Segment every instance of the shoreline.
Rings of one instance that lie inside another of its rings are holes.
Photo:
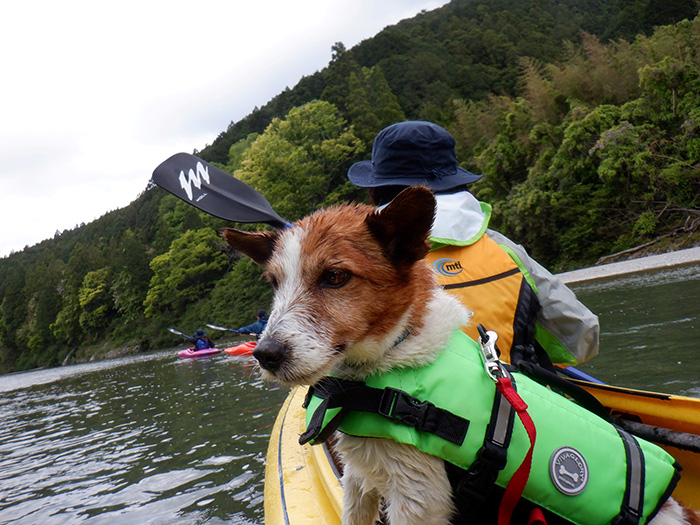
[[[700,246],[661,254],[651,255],[644,257],[576,270],[555,274],[561,281],[568,285],[582,283],[588,281],[631,274],[647,271],[685,265],[700,264]]]

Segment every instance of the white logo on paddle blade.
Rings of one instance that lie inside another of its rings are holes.
[[[206,183],[210,182],[208,167],[203,166],[202,162],[198,162],[196,166],[196,172],[192,169],[189,170],[187,176],[185,175],[184,171],[180,171],[179,179],[181,186],[185,191],[191,201],[193,197],[192,184],[198,189],[201,189],[201,181],[203,178]]]
[[[586,487],[588,482],[589,470],[587,464],[583,455],[576,450],[570,447],[561,447],[554,452],[550,459],[550,476],[553,483],[558,490],[564,494],[573,496],[581,493]]]

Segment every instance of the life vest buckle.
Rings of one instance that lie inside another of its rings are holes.
[[[385,387],[379,406],[378,413],[387,418],[394,421],[423,430],[428,410],[435,405],[427,401],[421,401],[405,392],[391,387]]]

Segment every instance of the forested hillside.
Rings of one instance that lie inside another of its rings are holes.
[[[199,152],[202,157],[211,162],[226,163],[230,146],[254,132],[261,134],[274,117],[282,117],[291,109],[316,99],[326,100],[337,106],[353,124],[361,108],[353,108],[352,88],[360,69],[379,67],[407,118],[446,122],[453,119],[452,101],[456,99],[479,100],[493,94],[516,95],[521,57],[532,57],[544,62],[561,59],[564,41],[581,42],[582,31],[598,36],[603,43],[616,38],[633,39],[639,34],[650,34],[654,27],[696,17],[698,6],[697,0],[488,0],[454,0],[442,8],[422,14],[386,28],[376,36],[361,43],[347,53],[340,42],[333,50],[333,59],[326,69],[305,77],[292,89],[285,90],[261,108],[255,108],[248,117],[230,125],[213,143]]]
[[[448,128],[457,138],[458,156],[465,167],[486,176],[471,189],[494,206],[493,226],[525,245],[536,258],[554,270],[577,268],[611,253],[660,239],[673,239],[677,248],[696,242],[700,213],[700,22],[697,1],[540,1],[493,0],[487,3],[456,0],[442,8],[402,22],[351,49],[336,43],[328,67],[307,77],[238,123],[234,123],[199,154],[263,192],[280,215],[292,221],[321,206],[364,197],[344,176],[350,163],[370,157],[372,138],[384,126],[403,119],[430,119]],[[254,264],[232,252],[216,234],[224,222],[206,215],[157,188],[148,188],[128,207],[0,260],[0,372],[61,364],[71,351],[75,360],[101,356],[115,347],[137,352],[182,343],[164,329],[171,325],[188,332],[209,322],[234,328],[252,321],[256,308],[269,306],[270,291]]]

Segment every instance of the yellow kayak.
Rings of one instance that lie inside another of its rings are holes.
[[[342,490],[339,479],[340,476],[325,444],[316,446],[298,445],[299,436],[305,429],[305,413],[302,406],[307,388],[294,388],[284,403],[274,424],[267,452],[264,492],[264,509],[266,525],[289,524],[330,525],[341,524],[342,502]]]
[[[574,381],[595,396],[604,406],[608,407],[615,416],[638,421],[647,425],[677,432],[700,435],[700,399],[631,389],[607,385]],[[662,444],[657,440],[643,435],[648,440],[659,442],[683,467],[681,480],[674,492],[675,498],[696,509],[700,509],[700,453]]]
[[[341,524],[342,494],[338,471],[326,445],[314,446],[297,444],[299,436],[305,429],[305,415],[302,405],[307,388],[295,388],[291,392],[281,409],[274,425],[267,454],[264,500],[265,523],[269,525]],[[645,424],[685,433],[700,435],[700,399],[642,391],[575,381],[595,396],[617,416],[632,418]],[[683,466],[682,478],[673,495],[687,505],[700,510],[700,453],[663,445]]]

